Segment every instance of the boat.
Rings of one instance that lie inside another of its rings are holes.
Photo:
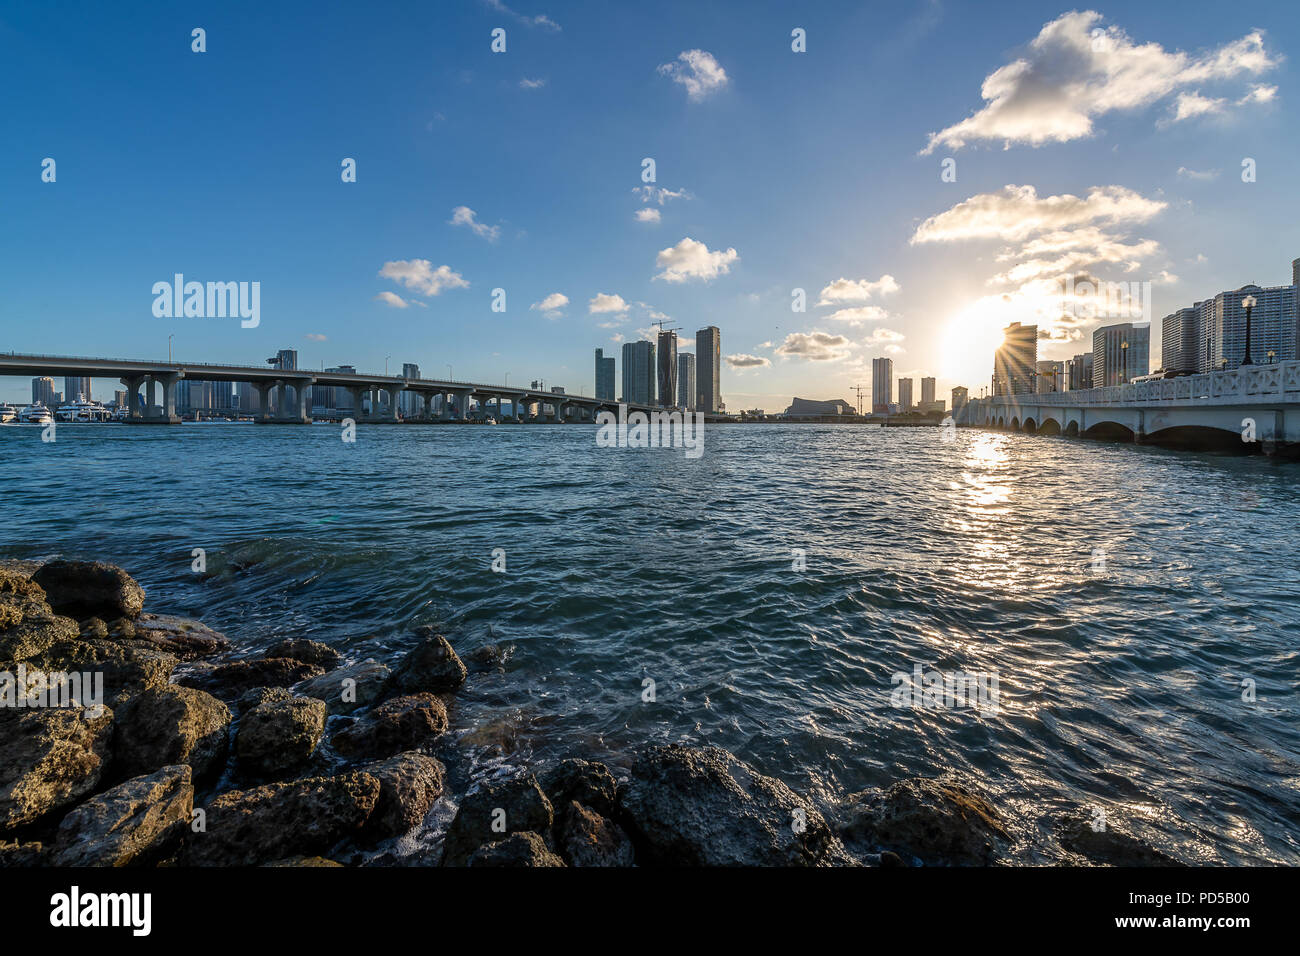
[[[24,423],[45,425],[53,422],[53,417],[47,407],[40,403],[35,403],[23,408],[19,414],[19,422]]]
[[[74,402],[67,403],[59,407],[55,413],[55,421],[66,423],[84,423],[103,422],[111,419],[111,411],[98,403],[82,400]]]
[[[19,413],[12,405],[6,404],[0,404],[0,424],[6,424],[17,420]]]

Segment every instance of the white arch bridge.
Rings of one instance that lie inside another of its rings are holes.
[[[1004,396],[971,400],[956,415],[957,424],[1042,434],[1136,442],[1191,449],[1232,449],[1300,457],[1300,360],[1117,386],[1072,391]]]

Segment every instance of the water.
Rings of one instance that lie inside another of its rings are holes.
[[[491,643],[507,651],[504,667],[474,675],[452,704],[452,726],[465,748],[527,764],[569,754],[604,756],[618,767],[649,740],[721,745],[827,807],[852,791],[951,770],[978,782],[1012,818],[1018,862],[1059,860],[1053,824],[1065,813],[1105,808],[1179,859],[1208,863],[1300,863],[1300,722],[1297,718],[1300,465],[966,430],[947,443],[939,430],[801,426],[709,426],[702,459],[677,450],[596,448],[593,427],[360,427],[356,444],[341,443],[337,426],[184,426],[59,426],[57,443],[42,444],[39,428],[0,427],[0,555],[32,557],[61,552],[120,562],[148,588],[150,609],[199,617],[251,652],[287,635],[324,640],[351,657],[393,657],[417,623],[438,623],[462,656]],[[999,675],[999,712],[890,707],[891,675],[915,666]],[[192,548],[207,549],[210,575],[191,572]],[[492,573],[492,551],[504,548],[506,573]],[[654,703],[642,701],[644,678],[656,682]],[[1243,680],[1253,681],[1257,700],[1243,701]]]

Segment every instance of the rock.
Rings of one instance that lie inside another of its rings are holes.
[[[369,764],[360,769],[379,780],[381,787],[378,803],[366,828],[377,839],[401,835],[410,831],[420,823],[443,791],[445,780],[445,768],[440,762],[426,755],[413,751],[408,751],[378,762]]]
[[[148,640],[160,650],[171,654],[181,661],[190,661],[200,659],[229,649],[230,641],[222,634],[196,620],[177,616],[145,613],[135,620],[120,619],[109,626],[113,636]]]
[[[341,863],[319,856],[298,856],[265,864],[266,867],[344,867]]]
[[[287,700],[262,703],[243,715],[236,737],[235,750],[241,772],[261,776],[273,776],[305,763],[311,756],[323,735],[327,711],[324,702],[307,697],[295,697]]]
[[[539,781],[543,790],[554,807],[567,808],[575,801],[588,807],[605,816],[613,816],[616,812],[616,783],[606,764],[575,758],[567,758],[540,774]]]
[[[258,687],[288,687],[324,672],[319,666],[305,663],[286,658],[271,658],[237,661],[217,666],[209,670],[198,670],[179,679],[179,683],[205,690],[226,700],[236,700],[244,691]]]
[[[448,721],[445,707],[439,699],[429,692],[398,697],[386,701],[363,716],[350,726],[335,733],[331,742],[338,752],[347,757],[386,757],[405,750],[416,749],[447,729]]]
[[[466,668],[444,637],[436,634],[422,638],[415,648],[407,653],[394,669],[388,681],[388,693],[448,692],[456,689],[465,681],[467,674]]]
[[[634,859],[632,844],[624,831],[616,824],[576,801],[572,801],[565,810],[563,828],[559,843],[561,856],[572,867],[627,867],[633,865]]]
[[[672,747],[652,747],[636,760],[629,783],[619,793],[620,820],[634,843],[638,863],[686,866],[809,866],[843,861],[843,851],[819,811],[779,780],[762,775],[724,749]]]
[[[483,845],[474,852],[468,861],[468,865],[474,867],[564,867],[564,861],[548,849],[541,836],[533,832],[518,832],[503,840]]]
[[[289,689],[280,687],[260,687],[246,691],[235,701],[235,710],[242,715],[262,704],[290,700],[295,696]]]
[[[212,800],[205,809],[205,831],[189,835],[184,861],[191,865],[247,866],[299,856],[325,853],[341,840],[356,835],[366,823],[378,802],[381,783],[369,774],[356,772],[330,777],[316,777],[265,785],[250,790],[226,792]]]
[[[220,770],[227,754],[231,713],[225,704],[205,692],[192,688],[169,684],[147,690],[124,705],[118,713],[115,738],[116,762],[113,769],[118,777],[132,777],[149,773],[167,765],[186,764],[191,767],[194,781],[206,780]]]
[[[107,709],[97,717],[87,716],[83,709],[5,710],[0,710],[0,832],[38,820],[92,793],[100,781],[110,754],[113,714]]]
[[[270,647],[263,656],[267,658],[287,658],[310,664],[314,664],[327,669],[335,666],[340,659],[340,653],[322,642],[306,639],[285,639]]]
[[[0,868],[28,867],[43,866],[48,864],[48,852],[41,842],[35,841],[28,842],[8,841],[0,840]]]
[[[102,673],[105,703],[114,709],[148,689],[167,686],[176,662],[175,657],[158,649],[147,641],[110,639],[62,641],[27,662],[48,672],[79,672]]]
[[[60,613],[79,618],[98,616],[106,620],[121,617],[136,618],[142,611],[146,593],[121,567],[101,562],[56,560],[45,563],[31,578],[46,592],[48,603]]]
[[[1179,866],[1184,864],[1148,844],[1132,832],[1128,823],[1114,813],[1108,813],[1104,819],[1104,826],[1096,823],[1090,813],[1085,812],[1065,818],[1057,825],[1057,838],[1065,849],[1085,856],[1090,863],[1120,867]]]
[[[152,861],[176,843],[191,824],[194,793],[189,766],[183,764],[164,767],[151,775],[136,777],[88,800],[65,816],[56,833],[53,863],[62,866],[124,866]]]
[[[331,714],[346,714],[373,703],[380,698],[390,674],[388,667],[373,658],[345,666],[305,681],[295,687],[299,693],[325,700]]]
[[[85,640],[100,639],[107,639],[110,635],[109,627],[101,618],[95,617],[91,617],[80,623],[80,638]]]
[[[541,789],[535,776],[529,774],[506,781],[482,784],[478,790],[465,796],[445,836],[442,861],[442,866],[464,866],[476,849],[489,842],[503,840],[507,834],[529,831],[548,833],[554,820],[553,807]]]
[[[19,662],[33,659],[48,651],[57,644],[77,640],[81,633],[77,623],[70,618],[54,615],[39,617],[10,606],[0,608],[0,612],[6,611],[20,615],[20,619],[0,631],[0,661]]]
[[[905,857],[916,857],[930,865],[987,865],[1010,838],[999,813],[987,799],[954,780],[919,778],[897,782],[884,791],[866,791],[848,798],[845,816],[847,822],[838,835],[851,847],[867,847],[891,850]]]
[[[470,673],[480,673],[492,671],[503,671],[505,664],[513,650],[513,644],[505,647],[495,644],[488,644],[473,650],[463,659]]]

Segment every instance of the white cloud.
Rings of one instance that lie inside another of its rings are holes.
[[[544,14],[529,16],[518,13],[509,7],[501,0],[482,0],[486,5],[494,11],[504,14],[528,26],[537,27],[553,32],[557,32],[561,30],[560,26]]]
[[[466,206],[457,206],[452,211],[452,217],[447,223],[456,226],[463,225],[468,227],[477,235],[494,243],[499,237],[501,229],[497,226],[491,226],[477,221],[475,211]]]
[[[890,315],[886,310],[878,306],[857,306],[838,310],[828,316],[829,320],[857,324],[870,321],[880,321],[885,319]]]
[[[911,238],[911,243],[997,238],[1015,240],[1050,229],[1062,229],[1096,223],[1144,222],[1166,209],[1166,202],[1146,198],[1123,186],[1093,187],[1084,198],[1068,194],[1039,198],[1033,186],[1007,185],[1000,192],[977,194],[924,221]]]
[[[685,237],[675,246],[662,250],[657,254],[656,265],[664,270],[653,277],[669,282],[678,283],[697,278],[707,281],[729,272],[731,264],[739,260],[738,252],[733,247],[725,250],[710,251],[704,243]]]
[[[634,217],[637,221],[642,222],[657,223],[661,221],[661,217],[660,210],[653,208],[642,208],[635,213]]]
[[[640,197],[643,203],[649,203],[653,202],[661,206],[671,199],[692,199],[693,197],[686,189],[672,190],[665,187],[658,187],[649,185],[638,187],[633,187],[632,192]]]
[[[798,357],[813,361],[838,361],[848,357],[850,340],[842,335],[814,331],[810,333],[789,333],[783,344],[776,349],[776,354],[789,357]]]
[[[434,268],[428,259],[415,259],[413,260],[398,260],[386,262],[378,273],[380,277],[390,279],[412,290],[427,296],[439,295],[444,289],[468,288],[469,284],[460,274],[453,271],[445,264]]]
[[[1278,90],[1278,86],[1269,86],[1259,85],[1252,88],[1251,91],[1239,100],[1238,104],[1243,105],[1247,103],[1264,103],[1271,102],[1275,97]]]
[[[736,369],[745,369],[763,367],[767,367],[771,365],[770,360],[764,357],[741,353],[728,355],[725,359],[729,367]]]
[[[820,290],[818,305],[823,306],[854,302],[865,302],[877,295],[891,294],[900,291],[900,286],[892,275],[886,274],[874,281],[866,279],[852,280],[841,277]]]
[[[1158,42],[1135,44],[1119,26],[1100,27],[1101,13],[1073,11],[1045,24],[1021,56],[986,76],[980,92],[986,105],[965,119],[931,136],[923,154],[931,153],[941,145],[956,149],[977,141],[997,140],[1034,145],[1074,140],[1094,134],[1094,119],[1116,111],[1134,111],[1165,99],[1181,89],[1267,72],[1281,61],[1265,51],[1262,33],[1257,31],[1198,56],[1179,51],[1167,52]]]
[[[550,320],[563,315],[562,309],[570,303],[568,297],[557,291],[548,295],[538,302],[532,304],[529,308],[540,312]]]
[[[712,93],[725,87],[729,81],[727,74],[711,53],[697,49],[680,52],[675,61],[660,65],[657,71],[685,87],[689,100],[699,102]]]
[[[1180,93],[1176,100],[1170,116],[1165,122],[1172,123],[1207,115],[1220,114],[1226,110],[1229,102],[1224,98],[1210,98],[1203,96],[1198,92]]]
[[[410,304],[398,295],[390,291],[384,291],[379,293],[374,297],[374,301],[382,302],[394,308],[407,308]]]
[[[1220,171],[1216,169],[1215,170],[1199,171],[1180,166],[1176,173],[1179,177],[1188,179],[1194,181],[1210,181],[1215,179],[1220,175]]]
[[[323,342],[327,341],[327,335],[316,333],[308,333],[304,336],[307,340],[315,342]]]
[[[519,88],[527,90],[532,90],[542,88],[547,84],[547,80],[543,78],[534,79],[525,77],[520,79],[519,84]]]
[[[616,313],[625,313],[630,306],[620,295],[599,293],[589,301],[589,314]]]

